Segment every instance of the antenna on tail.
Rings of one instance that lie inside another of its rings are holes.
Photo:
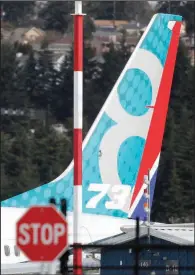
[[[150,245],[150,215],[151,211],[150,206],[150,170],[148,170],[148,175],[145,175],[144,178],[144,183],[146,186],[146,188],[144,190],[144,194],[146,198],[146,203],[144,203],[144,209],[147,214],[147,227],[148,231],[147,234],[148,238],[148,242]]]

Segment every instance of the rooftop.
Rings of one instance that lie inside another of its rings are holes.
[[[129,24],[128,23],[128,21],[124,20],[94,20],[94,24],[95,24],[97,28],[97,26],[104,27],[102,26],[109,27],[113,27],[115,25],[117,27],[121,25]]]
[[[183,235],[180,236],[176,235],[174,231],[170,231],[169,233],[158,230],[154,229],[156,228],[151,228],[150,231],[150,235],[153,237],[167,241],[177,245],[184,245],[193,246],[194,244],[194,238],[188,239]],[[121,233],[121,234],[110,237],[93,243],[95,245],[121,245],[131,241],[135,240],[136,236],[136,234],[135,227],[131,226],[129,226],[128,231],[126,228],[126,232]],[[147,236],[147,227],[142,225],[141,224],[139,234],[140,238]],[[101,249],[97,248],[89,249],[93,251],[98,251]],[[189,232],[185,231],[185,235],[189,235]],[[166,227],[166,225],[162,225],[160,227],[162,226],[162,228]],[[194,237],[194,232],[192,229],[192,233]],[[123,231],[122,227],[121,230]]]

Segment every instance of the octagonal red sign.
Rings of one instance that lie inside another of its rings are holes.
[[[68,246],[68,229],[67,222],[62,214],[53,206],[33,206],[27,210],[27,211],[16,224],[16,229],[17,245],[22,252],[32,261],[43,261],[45,262],[54,260],[64,253]]]

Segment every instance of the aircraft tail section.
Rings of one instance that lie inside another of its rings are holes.
[[[107,215],[115,217],[129,217],[134,218],[138,216],[143,219],[145,215],[143,208],[144,199],[143,192],[143,178],[150,168],[151,182],[151,204],[152,202],[156,179],[157,170],[159,162],[162,141],[174,69],[182,18],[180,16],[168,14],[155,14],[151,20],[147,28],[133,53],[127,63],[86,137],[83,143],[83,213],[94,214]],[[34,204],[44,205],[48,203],[49,197],[53,196],[57,198],[63,196],[67,197],[68,203],[68,210],[72,211],[74,207],[73,202],[73,161],[69,166],[58,178],[51,182],[2,202],[1,206],[23,207],[27,207]]]

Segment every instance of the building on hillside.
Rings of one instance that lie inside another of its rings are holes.
[[[28,31],[24,33],[24,41],[27,41],[27,43],[38,41],[42,41],[45,38],[46,34],[44,31],[39,28],[33,27],[32,28],[28,30]]]
[[[59,53],[65,53],[65,52],[70,50],[71,46],[73,45],[73,41],[72,36],[66,36],[64,37],[59,39],[51,42],[50,44],[49,42],[48,49],[51,51],[56,54]]]
[[[17,29],[12,29],[12,30],[9,35],[9,42],[11,43],[20,42],[18,43],[23,43],[24,41],[24,33],[28,31],[30,29],[26,28],[15,28]]]
[[[46,43],[46,45],[43,49],[42,46],[43,44],[38,41],[32,44],[33,49],[36,54],[35,56],[39,56],[42,51],[47,50],[47,55],[48,53],[51,57],[54,64],[54,65],[60,62],[61,64],[64,60],[64,57],[68,55],[69,54],[73,44],[72,36],[68,36],[68,35],[63,37],[61,36],[57,33],[51,32],[52,35],[51,36],[49,40],[48,33],[45,39]],[[57,64],[57,66],[56,69],[58,66]]]
[[[110,49],[109,45],[112,43],[117,47],[119,48],[122,35],[122,30],[125,30],[127,35],[126,36],[126,42],[130,49],[130,53],[132,51],[136,45],[140,37],[140,31],[144,26],[145,25],[139,23],[139,22],[134,21],[130,22],[123,20],[94,20],[94,23],[96,27],[96,31],[93,34],[93,38],[91,42],[91,43],[96,49],[98,55],[109,51]]]
[[[143,247],[148,243],[147,229],[144,225],[140,227],[139,242],[142,247],[138,254],[138,259],[139,275],[190,275],[194,275],[195,265],[195,258],[194,241],[190,241],[183,237],[177,237],[174,233],[170,234],[150,228],[150,245],[167,245],[167,248],[153,248],[147,249]],[[101,253],[101,275],[135,275],[136,253],[137,246],[131,249],[131,245],[135,245],[135,228],[131,227],[128,231],[128,233],[123,233],[119,235],[96,242],[94,245],[111,245],[111,247],[94,248],[92,252],[95,253]],[[115,245],[121,245],[119,249]]]
[[[118,31],[125,30],[129,35],[133,36],[140,35],[140,31],[141,31],[146,27],[145,25],[140,23],[136,21],[132,21],[132,22],[127,23],[129,24],[120,25],[117,29]]]
[[[1,27],[1,40],[5,40],[3,41],[9,40],[12,32],[10,29],[8,29]]]
[[[112,43],[116,44],[118,37],[120,34],[114,29],[105,28],[104,30],[98,30],[93,34],[93,38],[91,42],[92,48],[93,46],[96,50],[96,53],[99,54],[103,53],[109,50],[108,44],[109,45],[112,41]]]
[[[93,49],[96,57],[100,57],[104,53],[109,51],[110,49],[110,43],[113,43],[116,48],[120,46],[120,42],[122,34],[121,33],[114,30],[109,30],[107,29],[103,31],[101,30],[96,31],[93,35],[93,38],[89,41],[88,42]],[[57,70],[59,70],[60,67],[64,60],[64,57],[69,54],[73,44],[73,41],[72,36],[66,36],[60,39],[53,41],[48,45],[48,49],[51,53],[53,57],[53,61]],[[129,52],[131,53],[134,49],[140,37],[136,36],[132,37],[127,35],[126,42],[129,47]]]
[[[92,41],[91,42],[91,46],[96,49],[96,54],[99,55],[100,55],[106,52],[109,52],[110,48],[110,43],[113,43],[115,47],[116,48],[120,48],[121,34],[117,32],[113,32],[109,34],[111,35],[94,35],[94,37]],[[131,53],[132,53],[135,47],[138,42],[140,37],[136,36],[132,37],[127,37],[126,40],[126,45],[128,46],[130,54]]]
[[[40,42],[44,40],[45,36],[45,32],[42,30],[38,28],[33,27],[31,28],[17,28],[10,33],[9,41],[12,43],[18,42],[22,44],[28,44]]]
[[[128,24],[128,21],[124,20],[100,20],[96,19],[98,20],[93,20],[94,24],[96,28],[96,30],[101,29],[108,28],[112,29],[113,28],[117,28],[122,25]]]
[[[48,45],[48,50],[52,53],[53,59],[54,64],[62,55],[66,55],[65,56],[69,54],[73,44],[73,41],[72,36],[68,36],[68,35],[64,37],[53,41]]]
[[[31,120],[41,120],[41,121],[45,120],[46,115],[47,115],[45,110],[41,110],[30,108],[26,110],[27,109],[20,108],[22,109],[8,108],[1,108],[0,111],[1,111],[1,115],[4,116],[21,117],[27,117]]]

